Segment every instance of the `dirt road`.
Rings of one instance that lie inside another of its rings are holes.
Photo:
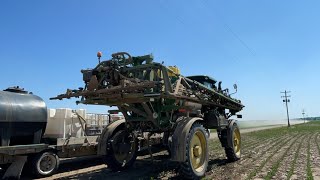
[[[304,179],[312,177],[320,180],[320,123],[314,124],[307,124],[294,126],[289,129],[285,127],[269,129],[261,128],[242,130],[242,159],[233,163],[229,163],[226,159],[223,149],[217,139],[210,139],[210,158],[208,170],[206,174],[206,179]],[[154,163],[150,160],[149,156],[141,157],[137,160],[133,167],[123,172],[111,172],[102,162],[99,158],[66,162],[60,166],[59,173],[47,179],[127,179],[180,179],[176,169],[177,164],[170,162],[166,151],[156,154]]]
[[[269,129],[280,127],[287,126],[285,125],[273,125],[271,126],[258,127],[243,129],[239,130],[241,131],[241,134],[252,132],[264,130]],[[211,132],[210,135],[210,139],[214,139],[218,138],[217,133],[215,132]]]

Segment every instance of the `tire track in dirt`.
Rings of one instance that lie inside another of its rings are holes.
[[[267,175],[268,171],[268,166],[272,167],[272,163],[271,164],[270,161],[272,162],[272,158],[273,160],[275,155],[277,157],[278,156],[277,152],[281,151],[281,150],[289,148],[287,146],[289,143],[289,147],[292,143],[294,143],[297,138],[298,134],[295,135],[295,136],[286,141],[284,141],[278,144],[277,148],[272,151],[268,151],[268,153],[264,154],[268,156],[266,157],[260,158],[254,169],[247,175],[245,179],[252,179],[255,177],[260,177],[260,178]]]
[[[315,142],[311,144],[314,145],[311,148],[312,165],[312,170],[313,176],[315,180],[317,179],[319,180],[320,178],[320,149],[318,141],[319,135],[319,133],[317,133],[314,140],[315,140]]]
[[[274,156],[270,158],[270,159],[265,165],[262,169],[260,173],[257,174],[257,177],[262,177],[267,180],[272,179],[286,179],[286,171],[284,171],[280,177],[276,178],[275,178],[276,173],[278,173],[279,175],[280,170],[280,166],[282,166],[284,168],[288,168],[288,167],[284,160],[285,158],[288,160],[289,160],[288,165],[292,159],[290,159],[292,158],[288,159],[288,157],[291,157],[294,155],[294,151],[298,146],[304,137],[305,136],[300,136],[295,139],[291,140],[293,142],[290,142],[286,145],[282,147],[283,148],[278,150]]]
[[[279,166],[278,170],[275,175],[272,179],[287,179],[288,176],[290,178],[293,172],[296,161],[299,154],[300,149],[304,138],[305,138],[306,134],[302,134],[304,135],[301,135],[301,140],[300,138],[298,143],[297,141],[291,149],[290,148],[287,154],[283,159]],[[290,177],[287,175],[291,174]]]
[[[213,168],[212,173],[213,173],[211,177],[209,178],[216,179],[240,179],[241,176],[243,180],[242,174],[252,167],[253,164],[257,164],[256,162],[264,155],[269,151],[274,148],[277,148],[281,142],[285,141],[291,137],[287,135],[283,135],[285,136],[277,137],[277,140],[273,141],[269,143],[264,143],[259,146],[255,147],[252,151],[257,153],[247,155],[249,154],[243,154],[243,158],[240,160],[236,162],[227,164],[221,164],[216,167]],[[221,175],[222,174],[225,176],[221,177]],[[223,165],[225,166],[220,166]]]
[[[294,169],[293,173],[290,179],[293,180],[297,180],[306,179],[307,177],[306,169],[307,165],[307,151],[308,141],[306,140],[301,140],[303,141],[300,150],[300,152],[297,159]],[[311,135],[308,135],[307,138],[310,139]]]

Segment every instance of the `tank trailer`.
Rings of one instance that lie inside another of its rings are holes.
[[[241,101],[231,97],[228,89],[221,89],[221,82],[217,83],[215,79],[203,75],[186,77],[180,74],[179,69],[174,66],[165,66],[161,63],[153,62],[153,55],[138,56],[134,57],[125,52],[113,53],[111,59],[100,62],[102,53],[98,51],[99,64],[93,69],[80,70],[83,75],[84,87],[73,90],[67,88],[66,92],[50,99],[61,99],[75,97],[80,99],[77,103],[98,105],[117,106],[119,112],[123,114],[125,119],[116,121],[107,126],[103,131],[98,146],[98,154],[103,155],[105,163],[113,170],[122,170],[131,166],[137,157],[137,151],[143,141],[149,145],[150,137],[155,134],[161,134],[161,143],[169,152],[172,161],[180,162],[180,175],[189,179],[196,179],[204,176],[208,165],[208,141],[210,133],[209,129],[217,129],[219,139],[229,161],[235,161],[241,158],[241,140],[240,131],[236,121],[229,119],[244,108]],[[237,115],[239,119],[242,115]]]

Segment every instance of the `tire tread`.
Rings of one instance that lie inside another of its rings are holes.
[[[189,162],[189,147],[191,135],[193,134],[193,131],[195,131],[195,128],[199,128],[203,130],[204,134],[206,131],[202,124],[198,123],[194,123],[191,128],[187,136],[186,152],[185,157],[186,155],[186,161],[180,164],[179,174],[184,178],[182,179],[200,179],[206,174],[202,174],[204,175],[200,177],[196,175],[193,171],[191,166],[192,166]],[[208,164],[205,167],[205,172],[206,172]],[[206,159],[207,162],[205,163],[209,163],[208,162],[208,159]],[[207,136],[205,133],[205,137],[207,138]],[[208,142],[207,145],[208,147]],[[206,153],[208,153],[207,151]]]

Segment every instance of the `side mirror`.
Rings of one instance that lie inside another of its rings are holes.
[[[237,93],[237,84],[234,84],[233,86],[235,90],[236,91],[228,95],[232,95],[236,93]]]

